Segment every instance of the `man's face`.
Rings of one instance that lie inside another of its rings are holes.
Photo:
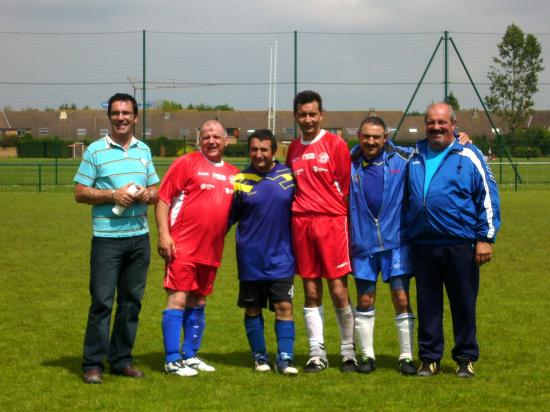
[[[323,113],[319,109],[319,105],[317,101],[303,104],[298,104],[296,113],[293,114],[302,132],[304,140],[309,141],[313,140],[316,137],[320,130],[320,123],[323,118]]]
[[[225,147],[227,143],[226,141],[225,132],[220,124],[216,122],[207,122],[201,129],[199,140],[199,146],[201,151],[207,159],[213,162],[217,162],[221,161]]]
[[[271,140],[260,140],[256,138],[252,138],[250,142],[249,153],[251,163],[254,169],[260,172],[267,172],[272,169],[273,165],[273,159],[274,153],[271,147]]]
[[[127,138],[133,136],[133,128],[136,123],[138,118],[134,115],[132,102],[128,101],[114,101],[111,106],[111,110],[109,114],[109,118],[112,130],[112,137],[119,138]]]
[[[437,151],[443,150],[454,141],[454,137],[453,133],[455,126],[455,122],[451,120],[451,113],[449,107],[443,104],[437,104],[430,107],[427,113],[425,124],[427,138],[431,149]]]
[[[364,123],[358,133],[359,144],[366,159],[374,159],[384,150],[384,146],[387,140],[387,134],[382,126],[366,123]]]

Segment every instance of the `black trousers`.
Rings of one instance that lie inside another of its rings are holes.
[[[469,242],[443,245],[439,244],[413,244],[413,270],[416,277],[419,357],[422,361],[438,361],[442,358],[444,350],[443,317],[443,287],[445,287],[451,310],[455,345],[452,350],[452,356],[455,361],[462,359],[478,360],[479,350],[476,335],[476,305],[479,288],[479,268],[475,262],[475,243]]]
[[[141,307],[141,301],[145,289],[147,272],[150,260],[150,251],[149,234],[139,236],[120,238],[111,238],[93,237],[92,242],[90,263],[91,267],[89,290],[91,299],[85,336],[82,367],[83,371],[95,368],[103,369],[103,360],[107,357],[112,369],[122,369],[133,361],[131,354],[137,333],[138,317]],[[110,322],[115,295],[117,304],[111,336],[109,337]]]

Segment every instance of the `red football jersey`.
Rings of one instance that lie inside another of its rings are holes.
[[[181,157],[173,162],[163,179],[159,192],[160,199],[170,206],[169,218],[170,234],[176,245],[176,254],[177,258],[217,267],[220,264],[230,209],[232,202],[234,177],[238,172],[237,168],[224,162],[214,163],[208,160],[201,152],[197,151]]]
[[[297,187],[292,209],[294,215],[314,215],[347,216],[347,197],[349,190],[351,167],[351,159],[348,147],[344,140],[338,136],[322,130],[312,142],[305,142],[300,138],[293,141],[289,147],[286,162],[293,172],[295,177]]]

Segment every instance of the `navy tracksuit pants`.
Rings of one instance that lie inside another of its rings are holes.
[[[445,287],[449,302],[451,311],[455,344],[452,350],[452,356],[455,361],[462,359],[478,360],[479,351],[476,335],[476,304],[479,287],[479,268],[475,262],[475,244],[471,242],[465,243],[441,244],[413,244],[413,270],[416,278],[417,298],[418,336],[419,358],[423,361],[438,361],[443,357],[444,347],[443,322],[443,287]]]

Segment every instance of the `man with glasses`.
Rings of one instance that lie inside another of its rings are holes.
[[[159,181],[153,165],[150,151],[147,145],[133,137],[134,127],[138,119],[138,104],[132,96],[125,94],[115,94],[109,99],[108,114],[112,129],[111,133],[91,144],[83,155],[83,159],[74,178],[76,184],[74,195],[77,202],[92,205],[93,233],[90,264],[91,268],[89,288],[91,299],[85,336],[82,368],[84,382],[94,384],[103,382],[103,359],[108,358],[111,373],[133,378],[142,378],[144,373],[133,366],[131,353],[135,342],[142,297],[144,293],[150,257],[149,233],[147,219],[147,205],[155,204],[158,198],[156,185]],[[116,295],[117,305],[112,331],[109,336],[112,309]]]

